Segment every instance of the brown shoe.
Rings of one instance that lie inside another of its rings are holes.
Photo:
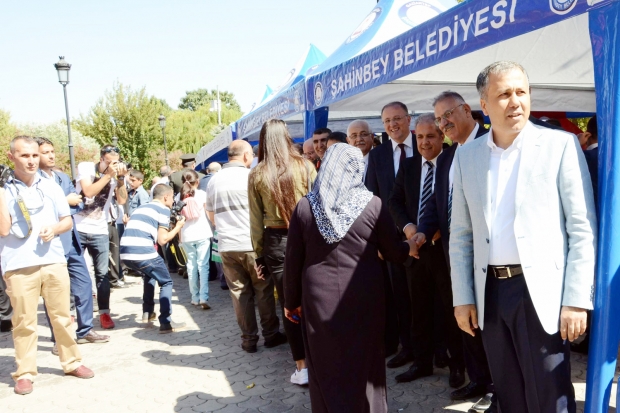
[[[90,369],[83,365],[70,372],[64,374],[67,375],[74,376],[78,378],[85,379],[91,378],[94,377],[94,372]]]
[[[207,310],[211,309],[211,308],[207,302],[201,302],[200,305],[203,308],[201,309]]]
[[[33,390],[32,381],[28,379],[19,379],[16,383],[14,388],[14,392],[19,395],[25,395],[31,393]]]
[[[91,329],[85,336],[77,340],[78,345],[79,344],[94,343],[104,343],[108,342],[110,337],[106,335],[101,335],[97,333],[93,330]]]

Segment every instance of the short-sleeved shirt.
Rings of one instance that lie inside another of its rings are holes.
[[[49,242],[42,241],[39,236],[42,227],[56,224],[63,218],[71,215],[70,208],[63,191],[59,185],[52,181],[44,178],[37,174],[32,185],[29,187],[16,178],[11,178],[5,186],[5,196],[12,223],[9,234],[5,237],[0,237],[0,258],[3,273],[33,266],[66,263],[65,252],[60,236],[56,236]],[[18,194],[22,196],[30,215],[32,230],[31,234],[25,238],[19,238],[28,235],[28,225],[17,201]]]
[[[155,247],[159,227],[169,228],[170,220],[170,209],[160,202],[154,201],[137,208],[133,213],[125,228],[123,235],[120,242],[120,256],[122,260],[137,261],[142,261],[152,259],[158,257]]]
[[[217,173],[210,180],[206,190],[207,198],[206,210],[214,213],[214,219],[219,238],[219,252],[240,251],[253,251],[250,235],[250,220],[248,194],[248,179],[250,170],[241,163],[237,162],[229,162]]]
[[[128,207],[129,213],[130,217],[138,207],[147,203],[150,201],[149,195],[143,187],[141,186],[134,190],[129,191],[128,198],[129,205]]]
[[[74,216],[77,230],[82,233],[93,234],[108,235],[108,222],[112,222],[116,221],[117,215],[117,207],[113,202],[114,192],[117,183],[115,179],[111,179],[109,184],[98,194],[92,198],[84,197],[84,209]],[[83,162],[78,165],[78,173],[76,189],[81,194],[82,189],[80,181],[88,178],[93,184],[104,175],[96,171],[96,164],[92,162]],[[109,190],[105,191],[107,186]]]

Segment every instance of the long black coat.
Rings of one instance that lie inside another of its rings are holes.
[[[380,413],[387,412],[386,383],[384,344],[384,282],[377,252],[380,251],[387,260],[402,262],[407,258],[409,250],[407,243],[402,242],[388,211],[377,197],[373,198],[341,241],[333,244],[327,244],[318,229],[307,198],[302,198],[292,216],[289,228],[284,277],[285,305],[290,311],[302,305],[302,324],[308,369],[311,403],[313,413],[331,412]]]

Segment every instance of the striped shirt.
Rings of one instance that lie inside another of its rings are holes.
[[[123,235],[120,242],[120,254],[121,260],[138,261],[142,261],[152,259],[158,257],[155,247],[157,240],[159,227],[169,228],[170,218],[170,209],[158,201],[154,201],[140,206],[133,213],[125,228]]]
[[[218,246],[220,252],[236,251],[240,252],[253,251],[250,235],[250,220],[248,194],[248,179],[250,170],[241,163],[233,161],[223,166],[221,170],[212,177],[207,186],[207,197],[206,210],[214,213],[214,218],[219,240]]]

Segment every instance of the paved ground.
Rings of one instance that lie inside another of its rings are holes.
[[[158,334],[157,325],[146,328],[138,321],[141,311],[141,286],[138,282],[126,289],[113,291],[111,299],[112,313],[117,327],[109,332],[112,338],[108,344],[80,346],[86,364],[96,372],[95,378],[88,380],[64,377],[57,358],[51,354],[50,336],[41,311],[39,315],[39,375],[35,382],[35,391],[26,397],[13,394],[13,383],[9,373],[15,369],[11,334],[0,334],[0,412],[116,412],[221,412],[309,413],[310,409],[308,390],[291,384],[288,380],[295,366],[286,345],[267,350],[260,345],[257,354],[247,354],[239,348],[240,338],[228,292],[220,290],[218,282],[210,282],[212,310],[205,311],[190,305],[187,282],[175,276],[175,289],[173,297],[173,319],[188,323],[188,331],[167,335]],[[389,401],[390,412],[420,413],[450,411],[466,411],[471,403],[453,404],[449,399],[448,370],[436,370],[436,376],[405,384],[397,384],[393,377],[408,367],[388,371]],[[573,354],[574,381],[581,412],[585,393],[586,357]]]

